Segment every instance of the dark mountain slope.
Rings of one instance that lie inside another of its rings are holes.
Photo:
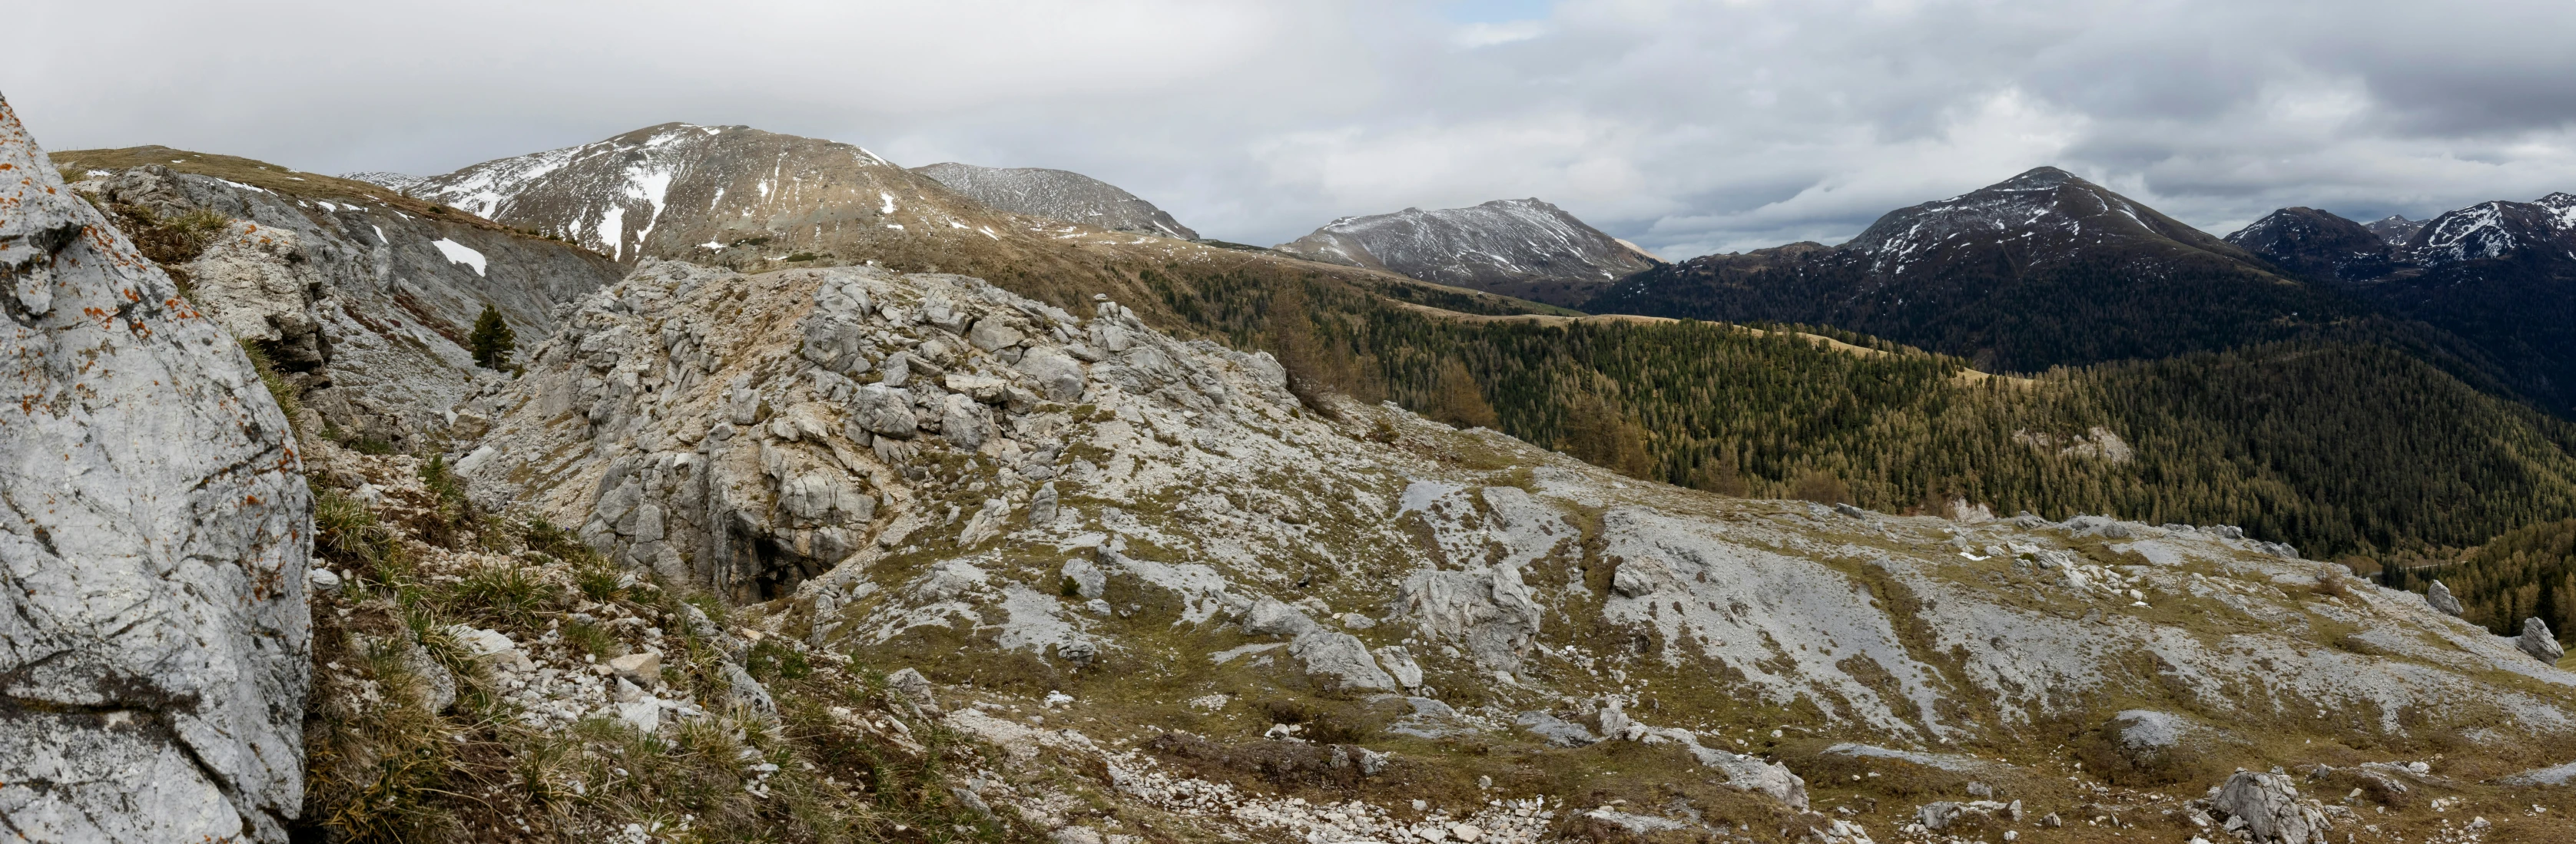
[[[2226,240],[2288,272],[2311,279],[2354,281],[2384,276],[2395,268],[2387,241],[2361,225],[2331,213],[2312,208],[2296,207],[2281,209],[2228,236]]]
[[[1836,326],[1970,358],[1983,368],[2022,371],[2123,359],[2149,359],[2315,335],[2323,328],[2369,336],[2405,330],[2379,323],[2372,308],[2329,289],[2292,280],[2246,251],[2056,168],[2039,168],[1970,194],[1891,212],[1843,247],[1801,244],[1750,253],[1708,256],[1634,275],[1585,305],[1585,310],[1737,321],[1783,321]],[[2439,346],[2437,339],[2409,338],[2413,346]]]
[[[2284,209],[2229,238],[2286,270],[2336,285],[2397,317],[2420,322],[2457,337],[2513,390],[2563,415],[2576,410],[2576,195],[2556,193],[2531,203],[2489,202],[2443,214],[2418,226],[2404,242],[2391,244],[2348,222],[2311,209]]]

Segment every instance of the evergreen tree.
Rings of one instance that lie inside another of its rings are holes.
[[[478,366],[494,369],[503,369],[509,366],[510,359],[515,350],[515,334],[497,310],[488,304],[479,315],[466,344]]]

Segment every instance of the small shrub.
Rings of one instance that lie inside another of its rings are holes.
[[[745,660],[745,669],[755,677],[767,682],[783,679],[792,681],[802,679],[812,672],[807,658],[804,654],[774,638],[765,638],[753,647]]]
[[[579,652],[605,658],[613,655],[617,644],[615,638],[605,629],[599,625],[574,621],[566,623],[559,628],[564,642]]]
[[[518,624],[530,624],[537,610],[547,603],[553,590],[523,567],[507,564],[488,564],[469,570],[453,588],[450,604],[453,608],[495,621]]]
[[[821,257],[811,252],[802,252],[800,251],[787,256],[785,260],[791,262],[800,262],[817,260]]]
[[[317,550],[327,559],[354,570],[370,570],[394,555],[399,546],[392,530],[381,524],[364,504],[335,489],[322,492],[314,506],[314,520]]]

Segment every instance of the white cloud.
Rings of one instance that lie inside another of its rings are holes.
[[[1099,0],[1090,3],[757,1],[716,7],[665,0],[620,4],[459,0],[430,13],[390,5],[259,0],[215,6],[171,0],[105,0],[12,10],[11,24],[48,35],[0,55],[0,79],[38,138],[57,148],[158,144],[259,157],[304,169],[438,172],[492,157],[582,142],[669,120],[741,124],[852,141],[910,165],[942,160],[1080,170],[1140,193],[1211,236],[1259,243],[1286,241],[1335,216],[1536,195],[1667,256],[1850,236],[1880,213],[2055,163],[2113,186],[2194,224],[2222,231],[2280,205],[2311,205],[2354,215],[2413,214],[2576,187],[2576,55],[2555,42],[2576,27],[2576,6],[2369,0],[1993,3],[1974,0],[1579,0],[1463,5],[1447,0]]]
[[[1470,49],[1493,46],[1534,39],[1543,35],[1549,30],[1544,21],[1526,20],[1522,21],[1471,23],[1458,27],[1451,36],[1452,43],[1460,47]]]

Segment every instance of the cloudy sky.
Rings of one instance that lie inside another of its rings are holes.
[[[590,141],[662,121],[739,124],[858,143],[898,162],[1061,167],[1104,178],[1158,203],[1207,236],[1265,244],[1289,240],[1336,216],[1537,195],[1671,259],[1811,239],[1838,243],[1890,208],[1959,193],[2043,163],[2062,166],[2221,234],[2281,205],[2312,205],[2363,219],[2576,189],[2576,3],[2191,0],[2057,3],[1765,0],[1094,0],[1051,2],[573,2],[454,0],[437,4],[132,2],[35,3],[8,13],[28,34],[0,53],[0,87],[41,141],[55,148],[157,144],[253,157],[311,171],[442,172],[485,159]]]

